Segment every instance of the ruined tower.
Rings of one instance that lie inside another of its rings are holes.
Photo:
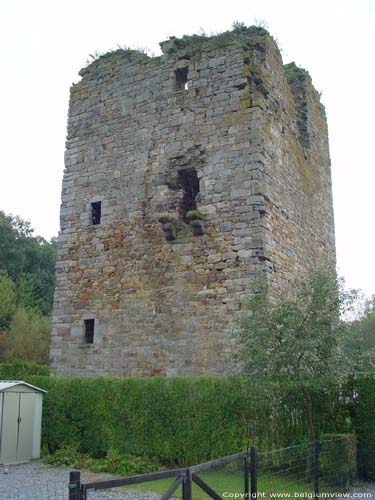
[[[188,375],[229,373],[233,346],[230,334],[234,319],[240,315],[250,293],[251,277],[265,270],[275,293],[286,287],[295,274],[315,264],[322,256],[334,263],[335,257],[329,150],[325,113],[307,72],[292,64],[284,66],[275,42],[264,29],[241,27],[214,37],[193,36],[161,42],[163,55],[154,58],[133,50],[120,50],[104,55],[81,71],[82,80],[71,89],[58,251],[51,354],[52,363],[60,374],[85,376],[104,375]]]

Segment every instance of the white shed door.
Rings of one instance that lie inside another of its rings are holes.
[[[17,461],[17,447],[18,435],[19,399],[20,395],[17,393],[3,393],[4,400],[3,401],[3,421],[1,436],[1,463],[12,463]]]
[[[2,436],[1,443],[1,463],[13,463],[32,459],[33,453],[34,412],[35,398],[35,394],[23,393],[4,393]]]
[[[17,451],[17,461],[29,460],[32,458],[33,450],[34,413],[35,401],[35,394],[23,393],[20,396],[19,419],[18,444]]]

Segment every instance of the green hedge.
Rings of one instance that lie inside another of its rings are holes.
[[[40,365],[36,363],[20,360],[9,363],[0,363],[0,380],[23,380],[30,376],[37,375],[48,376],[50,373],[50,367],[47,365]]]
[[[148,457],[164,463],[189,464],[196,463],[237,452],[246,448],[250,443],[264,449],[286,446],[308,440],[304,415],[305,409],[298,397],[282,399],[279,394],[270,396],[268,401],[256,400],[247,382],[239,377],[211,378],[206,377],[192,378],[131,378],[115,379],[103,378],[89,379],[30,376],[27,381],[48,391],[45,397],[43,415],[43,444],[52,453],[61,448],[72,446],[83,453],[88,453],[95,457],[103,457],[110,448],[125,454]],[[337,415],[338,409],[343,414],[343,408],[332,404],[333,398],[327,396],[325,415],[322,411],[323,401],[318,409],[320,427],[332,432],[337,432],[337,426],[345,420],[345,415]]]
[[[248,380],[238,377],[163,378],[159,377],[131,378],[70,378],[48,377],[48,367],[18,363],[0,366],[1,379],[22,379],[48,391],[44,398],[42,434],[42,446],[52,454],[58,449],[70,447],[99,458],[105,456],[109,449],[128,455],[143,456],[163,463],[192,464],[244,450],[249,444],[258,446],[262,450],[279,448],[307,441],[308,437],[303,399],[300,393],[281,394],[271,390],[267,397],[256,394]],[[318,432],[340,433],[349,431],[347,410],[340,396],[333,389],[315,397],[315,416]]]
[[[233,379],[142,378],[110,379],[105,378],[89,379],[72,379],[37,377],[29,377],[30,382],[48,391],[45,397],[43,415],[43,440],[51,453],[62,447],[75,446],[82,452],[98,457],[104,456],[109,449],[116,449],[122,453],[155,458],[162,462],[195,463],[207,458],[217,457],[246,448],[248,431],[248,408],[241,396],[241,381]]]
[[[357,460],[359,477],[365,480],[375,481],[375,374],[367,374],[355,377],[352,383],[353,400],[352,417],[354,428],[357,435],[357,443],[358,453]]]

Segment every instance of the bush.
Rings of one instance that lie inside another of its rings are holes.
[[[56,466],[73,467],[82,470],[87,469],[94,472],[104,472],[126,476],[130,476],[139,474],[143,474],[156,471],[159,467],[158,463],[147,458],[128,455],[122,455],[115,450],[109,450],[106,457],[100,459],[94,458],[87,454],[80,454],[77,449],[72,447],[59,449],[54,455],[47,455],[44,459],[45,463]]]
[[[356,474],[356,438],[354,434],[324,434],[321,437],[320,471],[323,481],[338,487],[347,488],[352,485]]]
[[[23,309],[17,309],[12,319],[9,329],[5,334],[4,347],[5,352],[4,356],[5,360],[11,361],[15,359],[22,359],[28,361],[45,364],[49,361],[51,321],[48,317],[44,317],[37,313]]]

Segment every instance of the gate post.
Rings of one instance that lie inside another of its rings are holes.
[[[68,495],[69,500],[80,500],[80,489],[81,484],[80,479],[80,471],[71,471],[69,475],[69,497]]]
[[[192,482],[191,473],[190,469],[186,469],[186,474],[182,484],[182,500],[192,500]]]
[[[249,499],[249,454],[248,450],[245,454],[244,459],[244,487],[245,499]]]
[[[251,499],[255,500],[257,497],[257,451],[256,447],[252,447],[251,450],[251,461],[250,465],[251,475]]]
[[[314,492],[314,500],[318,500],[319,496],[319,486],[320,464],[320,441],[315,441],[314,444],[314,451],[313,470]]]

